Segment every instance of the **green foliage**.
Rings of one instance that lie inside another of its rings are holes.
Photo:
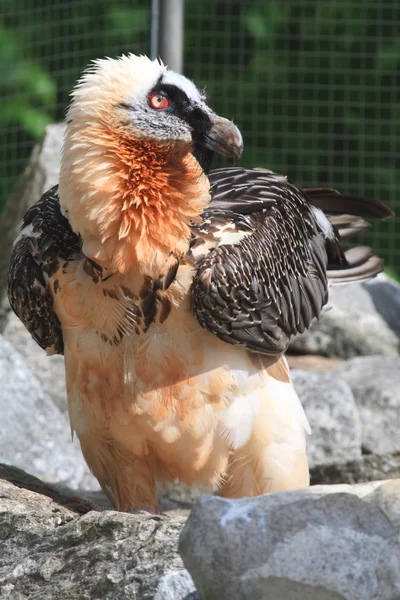
[[[384,270],[385,274],[395,280],[399,283],[400,283],[400,272],[397,270],[393,269],[390,267],[386,267]]]
[[[213,68],[211,82],[208,70],[199,68],[195,52],[198,31],[189,29],[187,52],[188,73],[204,83],[211,92],[213,105],[220,111],[234,117],[244,133],[245,149],[244,162],[249,166],[260,165],[285,173],[298,184],[334,187],[351,192],[378,198],[400,211],[397,193],[400,188],[400,83],[398,71],[400,64],[400,44],[398,40],[398,26],[400,22],[400,5],[388,0],[372,3],[361,0],[307,0],[225,2],[221,0],[210,4],[202,13],[201,30],[212,32],[213,39],[200,39],[202,48],[209,46],[217,48],[211,59],[222,67]],[[390,222],[374,225],[374,232],[365,238],[400,272],[400,218]],[[187,1],[188,21],[198,19],[199,9]],[[214,22],[230,23],[228,27],[213,31]],[[225,42],[228,29],[231,43]]]
[[[3,100],[0,115],[0,164],[2,168],[0,179],[0,208],[9,196],[17,178],[23,170],[35,140],[41,138],[48,123],[63,119],[69,92],[82,71],[92,59],[103,56],[115,56],[132,51],[149,53],[150,6],[148,0],[120,0],[116,1],[76,0],[2,0],[3,21],[0,25],[0,92]]]
[[[46,109],[55,102],[55,82],[47,72],[38,64],[33,64],[23,58],[23,40],[15,33],[6,30],[3,24],[0,24],[0,93],[3,99],[2,108],[0,112],[0,129],[12,125],[21,125],[25,132],[35,137],[41,136],[46,125],[51,122],[51,118]]]
[[[248,166],[261,165],[288,174],[297,184],[333,186],[351,192],[377,197],[400,210],[397,194],[400,184],[400,43],[398,39],[400,4],[390,0],[374,2],[359,0],[185,0],[185,72],[208,90],[212,106],[221,113],[234,118],[244,133],[245,149],[244,161]],[[39,137],[50,120],[62,119],[69,92],[83,68],[92,58],[132,51],[150,53],[150,0],[59,0],[2,0],[4,19],[0,27],[0,91],[4,99],[0,113],[0,162],[11,166],[0,180],[2,197],[7,197],[17,175],[21,172],[34,140]],[[391,263],[391,267],[400,271],[400,224],[400,219],[375,227],[373,236],[368,238]]]

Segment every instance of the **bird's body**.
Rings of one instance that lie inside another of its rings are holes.
[[[241,145],[240,133],[210,111],[194,84],[147,59],[127,56],[119,61],[102,61],[75,91],[63,154],[59,188],[52,189],[26,214],[10,266],[9,293],[11,304],[41,346],[49,352],[64,352],[70,423],[78,435],[85,458],[116,509],[156,506],[155,483],[179,480],[221,490],[222,495],[240,497],[307,486],[309,481],[305,445],[308,423],[291,381],[283,353],[292,335],[307,328],[326,302],[330,267],[338,280],[370,278],[380,270],[380,262],[367,248],[345,258],[336,230],[317,206],[335,212],[335,200],[342,197],[329,190],[301,192],[282,177],[263,170],[221,169],[205,174],[193,150],[200,144],[228,153]],[[150,108],[172,108],[171,121],[146,124]],[[364,228],[363,219],[348,217],[337,223],[343,233]],[[384,218],[391,213],[382,205],[370,201],[370,217]],[[134,91],[126,98],[127,79]]]

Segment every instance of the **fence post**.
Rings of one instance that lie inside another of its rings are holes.
[[[182,72],[183,68],[183,40],[184,34],[183,30],[184,0],[156,0],[158,11],[158,52],[160,57],[168,67],[178,72]],[[155,18],[153,13],[153,19]]]
[[[152,0],[151,5],[151,29],[150,52],[150,56],[152,60],[153,60],[159,57],[159,46],[158,42],[159,24],[159,0]]]

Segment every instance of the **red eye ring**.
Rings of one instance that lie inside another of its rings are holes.
[[[148,102],[151,108],[159,110],[160,109],[165,109],[169,107],[170,103],[169,99],[165,96],[159,93],[153,93],[148,97]]]

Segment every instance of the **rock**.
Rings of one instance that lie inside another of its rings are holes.
[[[179,482],[173,484],[169,484],[166,489],[160,488],[158,491],[158,498],[162,511],[165,513],[176,516],[183,516],[187,517],[197,498],[201,493],[199,489],[194,486],[189,486]]]
[[[198,600],[199,597],[195,589],[193,581],[189,573],[185,570],[181,569],[182,570],[171,572],[164,576],[158,585],[154,596],[154,600]]]
[[[47,127],[43,141],[36,145],[32,153],[25,171],[18,181],[12,194],[2,211],[0,223],[0,298],[5,293],[8,265],[14,238],[23,216],[28,208],[42,196],[45,191],[58,182],[58,178],[60,163],[60,154],[65,128],[65,124],[54,124]]]
[[[61,482],[74,488],[98,489],[98,484],[89,471],[83,459],[78,443],[72,444],[68,420],[65,414],[61,413],[42,389],[38,381],[27,367],[22,358],[4,338],[0,335],[0,412],[1,416],[0,439],[0,461],[20,467],[50,482]]]
[[[75,600],[148,600],[189,599],[194,591],[194,586],[182,563],[177,551],[178,536],[185,521],[182,517],[165,517],[141,514],[133,515],[111,511],[93,512],[80,516],[41,494],[39,481],[36,493],[22,488],[18,488],[8,481],[0,479],[0,597],[12,600],[40,599]]]
[[[38,158],[38,168],[42,171],[43,175],[42,185],[39,196],[32,199],[31,204],[37,201],[42,194],[55,185],[58,184],[60,167],[61,153],[66,127],[65,123],[55,123],[47,126]]]
[[[208,600],[275,600],[280,599],[305,600],[398,600],[400,587],[400,480],[349,486],[318,486],[305,490],[268,495],[249,499],[231,500],[209,496],[200,496],[180,536],[179,551],[201,597]]]
[[[26,364],[40,383],[45,392],[62,412],[67,412],[67,403],[65,377],[64,357],[60,355],[48,356],[44,350],[38,346],[17,316],[11,310],[7,317],[3,333],[4,338],[10,342],[13,346],[22,356]]]
[[[319,354],[330,357],[347,358],[363,355],[376,355],[395,356],[399,354],[400,346],[399,337],[392,331],[383,317],[377,310],[368,288],[361,284],[351,284],[340,286],[335,286],[330,289],[329,309],[324,310],[319,321],[314,322],[309,330],[293,339],[289,347],[290,352],[306,354]]]
[[[384,455],[365,455],[357,460],[348,461],[344,463],[336,463],[315,465],[311,470],[311,483],[314,485],[325,484],[336,484],[343,483],[352,484],[370,481],[389,479],[400,479],[400,454],[388,454]]]
[[[353,395],[348,385],[337,377],[332,375],[293,370],[292,375],[293,383],[309,420],[313,435],[307,437],[307,453],[311,466],[323,462],[342,461],[359,458],[361,454],[361,422]]]
[[[94,505],[100,509],[108,510],[112,510],[112,506],[104,493],[100,490],[73,489],[63,484],[57,483],[50,484],[14,466],[6,465],[0,462],[0,479],[5,479],[17,486],[46,495],[59,502],[72,497],[74,498],[79,497]],[[176,483],[168,486],[167,490],[163,489],[158,489],[158,499],[162,512],[171,516],[182,516],[187,517],[197,498],[201,493],[194,488],[180,483]]]
[[[383,273],[382,273],[377,277],[364,285],[370,295],[376,309],[386,322],[389,327],[398,337],[400,340],[400,284]]]
[[[318,373],[329,373],[336,367],[340,365],[342,361],[340,359],[330,358],[318,355],[289,355],[286,356],[290,369],[296,369],[306,371],[310,371]]]
[[[66,493],[54,485],[47,483],[36,477],[17,467],[1,463],[0,464],[0,479],[8,482],[19,488],[44,495],[58,503],[63,504],[75,493],[67,491]]]
[[[400,415],[400,358],[387,358],[378,356],[354,358],[346,361],[336,369],[333,374],[345,380],[352,390],[360,415],[362,427],[362,446],[366,452],[380,454],[400,451],[400,437],[399,433]]]
[[[3,332],[7,319],[11,311],[11,308],[8,299],[7,294],[5,289],[1,290],[1,287],[0,290],[0,334]],[[0,283],[1,285],[1,280]]]

